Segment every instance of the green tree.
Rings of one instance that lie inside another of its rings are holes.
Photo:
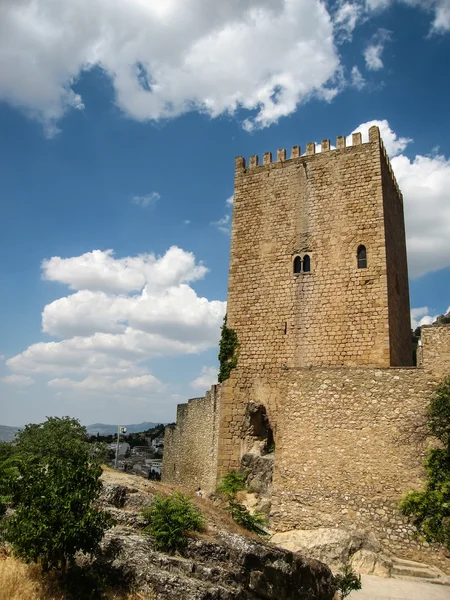
[[[191,531],[198,531],[203,527],[204,519],[199,510],[193,506],[189,498],[181,493],[175,493],[165,498],[159,495],[155,496],[151,505],[143,510],[143,515],[148,523],[144,529],[144,534],[151,536],[157,549],[170,553],[183,550],[187,543],[187,533]]]
[[[217,488],[218,492],[225,495],[230,502],[235,500],[237,493],[241,491],[245,490],[245,478],[244,474],[234,470],[232,470],[223,476]]]
[[[67,418],[50,418],[40,425],[29,425],[17,435],[14,456],[18,474],[10,487],[13,502],[16,506],[15,514],[2,522],[3,535],[11,544],[18,555],[27,561],[40,563],[44,571],[50,568],[65,568],[73,563],[76,551],[94,553],[105,531],[112,523],[110,516],[93,506],[101,488],[100,480],[101,468],[87,443],[85,430],[77,420]]]
[[[337,588],[337,590],[340,594],[340,598],[343,599],[349,596],[352,591],[356,591],[362,588],[361,580],[361,576],[357,574],[349,563],[346,563],[340,571],[335,577],[335,581]]]
[[[229,378],[232,369],[234,369],[237,365],[237,356],[238,340],[236,332],[232,329],[227,327],[227,315],[225,315],[222,327],[221,328],[221,336],[218,359],[220,364],[218,378],[219,384]]]
[[[450,377],[448,377],[438,385],[430,402],[427,414],[427,422],[429,433],[440,441],[440,447],[429,450],[425,465],[428,474],[424,491],[410,491],[401,502],[400,506],[404,514],[410,516],[419,533],[429,542],[436,542],[444,545],[450,550]]]

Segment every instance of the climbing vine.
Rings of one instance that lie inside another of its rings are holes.
[[[222,327],[221,328],[221,338],[219,348],[219,353],[218,357],[220,365],[218,378],[219,384],[229,378],[232,369],[237,366],[237,354],[238,340],[236,332],[232,329],[227,327],[227,315],[225,315]]]

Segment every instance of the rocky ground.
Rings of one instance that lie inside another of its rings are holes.
[[[156,493],[165,495],[173,492],[176,488],[112,471],[104,471],[101,505],[113,515],[117,523],[105,536],[99,561],[123,580],[128,581],[145,598],[157,600],[252,600],[332,600],[334,593],[333,577],[329,568],[321,562],[261,541],[258,537],[250,534],[236,525],[225,511],[206,498],[193,498],[193,503],[201,510],[206,520],[205,531],[190,537],[184,556],[164,554],[155,550],[150,539],[140,534],[143,523],[140,513],[143,506],[149,504]]]

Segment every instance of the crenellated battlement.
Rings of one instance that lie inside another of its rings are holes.
[[[366,146],[370,144],[378,144],[388,167],[397,191],[401,200],[403,200],[401,192],[397,182],[385,147],[382,140],[378,126],[372,126],[368,132],[369,141],[363,143],[362,138],[362,132],[357,132],[353,133],[351,139],[351,145],[347,145],[347,138],[344,136],[336,136],[336,147],[331,146],[330,139],[325,139],[320,142],[320,152],[315,142],[308,142],[304,153],[302,154],[300,146],[296,145],[292,147],[290,158],[287,158],[287,153],[286,149],[277,149],[275,161],[271,152],[265,152],[263,155],[262,163],[260,164],[258,155],[251,155],[248,166],[244,157],[238,156],[235,160],[236,171],[243,171],[248,174],[252,169],[266,167],[273,164],[288,162],[295,160],[308,158],[314,155],[328,153],[332,154],[358,146]]]

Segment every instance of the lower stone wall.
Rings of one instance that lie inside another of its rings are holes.
[[[421,335],[422,343],[423,368],[439,376],[450,376],[450,323],[443,325],[438,325],[422,326],[422,331]]]
[[[162,472],[162,480],[166,482],[180,484],[195,491],[199,486],[206,491],[212,491],[216,488],[217,465],[218,432],[221,389],[221,385],[215,385],[206,393],[205,397],[192,399],[188,403],[177,405],[177,425],[166,427]]]
[[[409,489],[421,489],[425,474],[423,463],[426,453],[425,443],[414,433],[418,424],[423,423],[426,407],[437,380],[426,371],[415,369],[357,369],[325,369],[294,371],[287,374],[288,388],[282,409],[278,416],[271,518],[273,529],[279,531],[320,527],[335,527],[358,528],[372,531],[386,548],[403,557],[432,562],[449,571],[450,563],[439,550],[417,541],[413,527],[399,511],[399,501]]]
[[[450,561],[444,557],[441,551],[417,540],[414,529],[398,508],[399,501],[408,490],[422,487],[425,474],[423,463],[427,448],[415,432],[416,426],[424,421],[426,407],[439,378],[425,369],[405,368],[385,368],[312,368],[279,370],[278,375],[235,371],[223,391],[218,469],[220,474],[237,467],[246,448],[242,434],[246,407],[249,402],[265,405],[275,441],[275,461],[272,494],[271,527],[274,531],[328,527],[360,528],[372,531],[384,546],[399,556],[434,563],[450,573]]]

